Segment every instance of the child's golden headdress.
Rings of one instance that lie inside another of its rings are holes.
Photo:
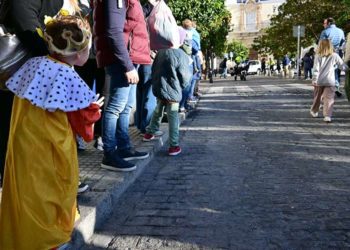
[[[59,14],[52,18],[50,17],[46,17],[44,22],[46,27],[42,35],[48,46],[48,50],[52,53],[54,53],[65,56],[69,56],[73,55],[86,48],[90,48],[92,39],[91,30],[88,22],[81,17],[73,15],[69,15],[68,11],[61,10]]]

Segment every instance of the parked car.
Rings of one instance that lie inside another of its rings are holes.
[[[258,60],[249,60],[249,63],[248,74],[259,74],[261,70],[261,62]]]

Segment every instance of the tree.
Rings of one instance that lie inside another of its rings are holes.
[[[172,11],[179,25],[181,25],[181,21],[187,18],[196,21],[197,25],[197,29],[201,35],[201,41],[202,51],[211,51],[217,54],[221,54],[224,52],[225,48],[226,37],[229,31],[229,27],[231,18],[230,12],[226,9],[224,0],[194,0],[188,1],[169,0],[168,4]]]
[[[305,36],[301,40],[302,46],[306,47],[316,42],[323,28],[322,23],[325,18],[330,17],[335,18],[338,26],[342,27],[350,12],[350,0],[295,0],[293,1],[287,1],[279,7],[277,15],[271,18],[271,26],[265,30],[264,34],[255,39],[253,46],[254,49],[261,53],[269,53],[279,57],[287,53],[295,53],[296,49],[296,39],[292,34],[293,26],[300,25],[305,26]]]
[[[246,59],[248,56],[249,50],[242,42],[233,40],[233,41],[227,44],[227,47],[226,52],[228,53],[232,52],[234,53],[233,58],[236,61],[240,61]]]

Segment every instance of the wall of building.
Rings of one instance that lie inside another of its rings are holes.
[[[272,16],[278,13],[278,7],[287,0],[226,0],[226,5],[227,9],[231,12],[232,17],[231,22],[231,31],[228,35],[228,40],[236,40],[240,41],[247,46],[250,50],[250,59],[257,59],[258,55],[251,48],[254,38],[258,37],[263,31],[263,29],[268,27]]]

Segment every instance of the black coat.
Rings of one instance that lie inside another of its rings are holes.
[[[46,55],[48,52],[45,43],[41,37],[36,33],[36,28],[44,28],[44,19],[45,15],[50,16],[56,15],[63,5],[63,0],[9,0],[9,10],[7,14],[6,22],[6,26],[13,30],[17,35],[24,45],[32,52],[33,56],[37,56]]]

